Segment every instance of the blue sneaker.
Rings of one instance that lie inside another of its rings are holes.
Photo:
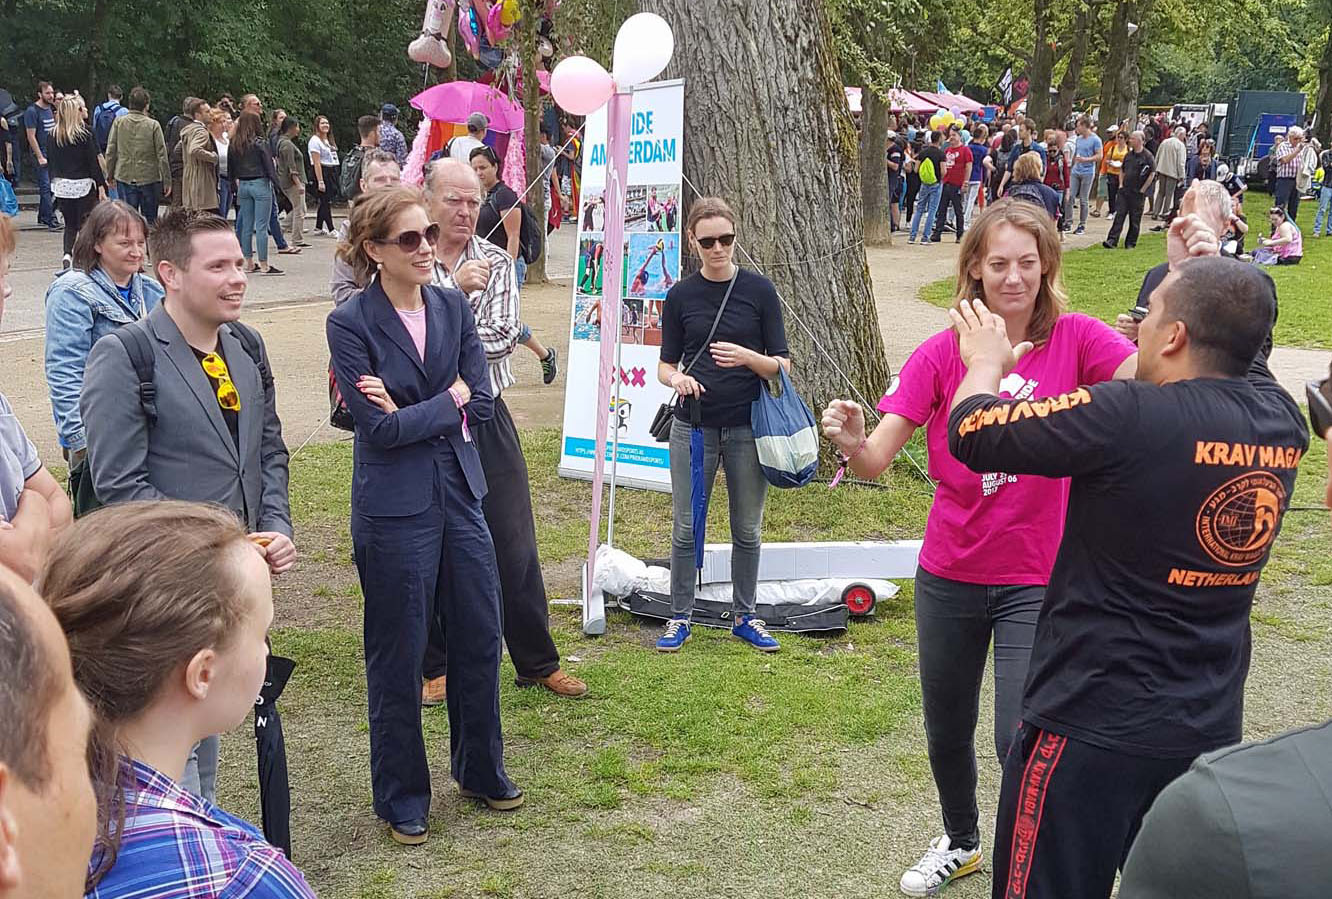
[[[676,652],[680,650],[684,643],[689,640],[691,633],[691,627],[688,617],[672,617],[669,622],[664,633],[656,643],[657,650],[663,652]]]
[[[752,615],[741,616],[738,624],[732,628],[732,634],[747,642],[755,648],[764,652],[777,652],[780,648],[780,643],[768,633],[764,621]]]

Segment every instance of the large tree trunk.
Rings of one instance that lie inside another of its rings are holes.
[[[1318,85],[1315,103],[1315,122],[1314,137],[1326,148],[1332,140],[1332,28],[1330,28],[1327,40],[1324,44],[1318,68]]]
[[[1081,81],[1082,70],[1086,59],[1091,32],[1095,19],[1095,12],[1092,6],[1085,4],[1080,7],[1074,22],[1074,42],[1066,69],[1060,83],[1055,106],[1050,117],[1051,124],[1057,127],[1063,127],[1071,113]]]
[[[538,136],[542,107],[537,73],[539,64],[537,37],[540,19],[545,4],[538,0],[526,0],[522,7],[522,18],[516,29],[516,41],[521,53],[524,123],[526,182],[529,187],[526,197],[526,203],[544,234],[547,215],[544,192],[538,180],[543,168]],[[547,282],[546,265],[547,254],[544,249],[541,255],[527,267],[526,283],[541,284]]]
[[[890,105],[871,91],[870,86],[863,86],[862,94],[861,130],[859,152],[862,204],[866,245],[882,246],[891,244],[891,224],[887,191],[886,154],[886,137],[889,126]]]
[[[806,402],[816,410],[835,397],[878,398],[890,377],[862,244],[863,226],[856,132],[845,103],[838,65],[833,53],[830,26],[823,4],[794,0],[738,0],[727,7],[727,18],[739,22],[763,21],[763,28],[718,28],[715,5],[691,0],[643,0],[642,7],[661,14],[673,27],[677,47],[667,76],[685,78],[684,175],[704,194],[724,196],[739,214],[736,262],[763,269],[785,301],[786,331],[792,353],[794,379]],[[685,198],[694,199],[687,184]]]
[[[85,99],[89,106],[90,115],[93,107],[104,100],[103,93],[106,50],[109,39],[109,3],[105,0],[95,0],[91,21],[91,44],[86,59],[86,70],[84,82]]]
[[[1140,73],[1138,61],[1143,32],[1142,23],[1150,13],[1153,0],[1122,0],[1115,9],[1108,39],[1108,50],[1104,67],[1099,120],[1102,132],[1110,125],[1131,118],[1130,127],[1136,127],[1136,115],[1138,102]],[[1138,30],[1130,35],[1128,27],[1130,23],[1138,24]]]
[[[1029,86],[1027,98],[1026,114],[1040,129],[1047,126],[1050,113],[1050,89],[1052,84],[1055,59],[1055,49],[1050,42],[1051,36],[1050,29],[1051,5],[1043,0],[1035,0],[1035,46],[1029,69]]]

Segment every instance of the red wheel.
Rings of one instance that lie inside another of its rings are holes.
[[[877,599],[872,589],[864,584],[852,584],[843,591],[842,600],[852,616],[867,616],[874,610]]]

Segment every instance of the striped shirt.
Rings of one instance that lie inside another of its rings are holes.
[[[88,895],[88,899],[211,899],[222,896],[255,899],[314,899],[315,893],[281,850],[266,842],[258,831],[251,825],[184,791],[176,782],[141,762],[130,760],[135,784],[126,791],[126,822],[119,853],[112,868]]]
[[[487,359],[491,386],[494,396],[499,399],[503,389],[517,382],[511,371],[509,359],[517,345],[520,331],[520,297],[513,260],[505,250],[474,235],[464,248],[457,264],[473,260],[484,259],[490,263],[489,281],[485,288],[467,295],[474,316],[477,332]],[[436,258],[432,282],[438,286],[457,289],[451,271]]]
[[[1284,144],[1274,155],[1274,161],[1276,165],[1276,178],[1298,178],[1306,154],[1309,150],[1309,145],[1302,143],[1298,151],[1294,152],[1288,160],[1282,161],[1287,153],[1291,152],[1291,144]]]

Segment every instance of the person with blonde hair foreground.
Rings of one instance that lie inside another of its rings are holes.
[[[55,543],[42,576],[42,593],[65,633],[78,686],[92,704],[95,718],[88,756],[99,805],[97,840],[90,865],[90,896],[100,899],[147,896],[206,897],[237,895],[310,899],[315,895],[297,869],[251,825],[187,791],[180,782],[193,747],[202,740],[239,726],[250,711],[264,682],[273,605],[267,548],[249,538],[237,517],[220,507],[165,500],[129,503],[101,509],[81,519]]]
[[[1001,473],[973,474],[949,454],[947,424],[951,398],[966,373],[953,328],[931,337],[912,354],[877,406],[884,419],[868,436],[863,409],[852,401],[834,400],[823,413],[823,428],[855,475],[872,479],[882,474],[918,427],[926,427],[930,475],[939,485],[928,519],[915,582],[915,603],[924,716],[930,762],[941,805],[945,832],[902,877],[901,890],[909,895],[932,895],[953,879],[978,871],[982,865],[974,740],[987,651],[993,636],[995,673],[995,753],[1002,764],[1019,724],[1022,695],[1036,624],[1061,535],[1069,481]],[[1002,381],[1002,396],[1035,400],[1109,379],[1132,377],[1136,369],[1135,347],[1105,324],[1084,315],[1066,313],[1059,238],[1052,216],[1026,200],[1000,199],[978,216],[965,236],[958,259],[956,303],[979,298],[1004,319],[1015,342],[1027,340],[1035,347]]]

